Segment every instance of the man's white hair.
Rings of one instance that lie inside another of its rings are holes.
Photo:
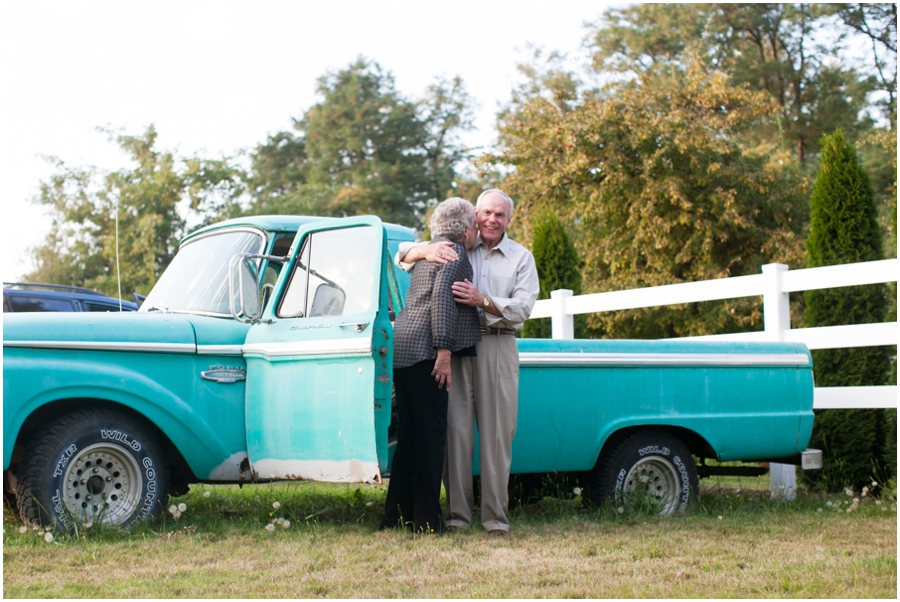
[[[513,213],[514,209],[514,203],[512,199],[505,193],[499,189],[488,189],[481,193],[478,198],[476,202],[476,207],[480,206],[483,198],[490,194],[497,194],[501,196],[506,199],[509,204],[509,216],[506,217],[511,217]]]

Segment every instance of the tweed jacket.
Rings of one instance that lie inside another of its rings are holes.
[[[481,340],[479,319],[476,308],[458,304],[454,301],[451,286],[455,282],[473,278],[473,270],[463,244],[454,242],[454,249],[459,255],[458,261],[446,264],[421,262],[412,270],[410,285],[406,295],[406,304],[397,317],[394,327],[394,368],[405,368],[422,361],[437,358],[437,348],[446,348],[454,352],[473,346]]]

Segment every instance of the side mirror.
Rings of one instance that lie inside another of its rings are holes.
[[[257,267],[252,257],[245,255],[236,255],[231,259],[229,267],[229,305],[233,317],[240,322],[249,322],[258,321],[261,315],[260,297],[256,273]]]

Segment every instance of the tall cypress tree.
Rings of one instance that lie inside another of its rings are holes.
[[[880,234],[877,225],[873,191],[867,173],[860,164],[855,151],[838,128],[833,135],[824,135],[821,142],[820,167],[810,201],[811,229],[807,244],[807,266],[814,267],[878,260],[883,258]],[[885,464],[886,435],[891,429],[886,423],[884,410],[870,409],[817,411],[811,447],[821,448],[826,456],[823,470],[806,474],[818,485],[833,491],[848,485],[860,488],[874,478],[884,478],[885,470],[894,471]],[[884,322],[887,306],[887,287],[883,284],[810,291],[806,293],[805,325],[810,327]],[[889,347],[813,350],[814,372],[817,386],[848,386],[883,385],[888,381],[890,369]]]
[[[582,277],[579,266],[579,260],[576,249],[558,216],[552,210],[546,209],[536,214],[531,223],[533,234],[533,253],[540,284],[539,299],[548,299],[552,290],[565,289],[572,290],[574,295],[580,295],[582,291]],[[525,321],[522,335],[527,338],[551,338],[552,328],[550,317]],[[586,315],[574,316],[575,338],[583,338],[586,328]]]

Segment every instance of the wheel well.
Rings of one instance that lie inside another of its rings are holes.
[[[702,458],[715,458],[716,454],[711,445],[699,434],[689,429],[668,425],[647,424],[649,425],[639,425],[623,428],[610,435],[604,443],[598,457],[598,461],[619,442],[637,432],[646,431],[657,431],[666,433],[676,438],[684,444],[693,455]]]
[[[126,406],[107,400],[91,398],[72,398],[51,402],[36,409],[24,422],[18,434],[14,447],[9,470],[15,473],[28,440],[34,436],[39,429],[62,414],[81,409],[109,409],[126,415],[135,421],[150,429],[157,437],[164,450],[167,464],[169,468],[171,488],[174,492],[179,483],[185,485],[198,480],[180,452],[163,431],[145,416]]]

